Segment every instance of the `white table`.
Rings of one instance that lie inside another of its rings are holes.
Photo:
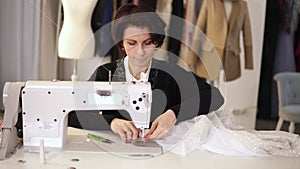
[[[151,158],[147,158],[137,159],[121,157],[107,152],[81,152],[55,151],[46,154],[46,160],[45,164],[40,164],[39,153],[24,153],[22,148],[9,158],[3,161],[0,161],[0,169],[31,169],[35,168],[46,169],[85,169],[96,168],[107,169],[111,168],[114,169],[119,168],[142,169],[191,169],[195,168],[212,169],[282,169],[300,169],[300,158],[267,157],[238,157],[226,156],[204,151],[196,151],[185,156],[181,156],[170,152]],[[71,159],[78,159],[79,161],[73,160]]]
[[[231,157],[205,152],[194,152],[186,156],[181,156],[171,153],[167,153],[153,158],[145,159],[132,159],[121,157],[107,153],[98,154],[92,153],[79,153],[57,152],[46,155],[46,163],[43,165],[39,163],[39,154],[25,153],[21,150],[10,158],[0,162],[0,169],[19,169],[26,168],[31,169],[35,168],[48,169],[67,169],[74,166],[76,169],[95,168],[102,168],[107,169],[112,168],[149,169],[157,169],[161,168],[166,169],[168,168],[173,169],[190,169],[194,168],[217,169],[286,169],[300,169],[300,158],[294,158],[268,157],[265,158],[245,157]],[[71,159],[79,159],[79,162],[72,162]],[[23,159],[24,163],[18,161]]]

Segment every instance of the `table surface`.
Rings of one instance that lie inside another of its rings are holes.
[[[269,157],[248,157],[226,156],[205,151],[195,151],[185,156],[178,155],[170,152],[167,152],[161,155],[155,157],[139,158],[130,158],[103,151],[101,152],[87,152],[65,151],[51,151],[45,155],[45,164],[40,164],[40,157],[38,153],[32,153],[24,152],[23,147],[10,157],[0,162],[0,168],[19,169],[30,169],[34,168],[47,169],[74,169],[97,168],[102,168],[107,169],[111,168],[150,169],[161,169],[159,168],[168,169],[191,169],[195,168],[216,169],[241,169],[239,168],[248,169],[300,169],[300,158],[276,157],[275,156]],[[76,134],[80,133],[76,130],[74,130]]]
[[[216,169],[241,169],[239,168],[248,169],[269,169],[300,169],[300,158],[267,157],[260,158],[254,157],[232,157],[215,154],[208,152],[203,152],[197,151],[185,156],[182,156],[171,153],[167,153],[153,158],[139,159],[133,159],[122,157],[108,153],[97,154],[93,153],[52,152],[46,156],[46,164],[39,164],[39,154],[25,153],[21,150],[11,157],[3,161],[0,161],[0,168],[18,169],[25,168],[57,169],[70,169],[73,167],[77,169],[92,168],[122,168],[124,167],[134,169],[155,169],[159,168],[182,169],[203,168],[207,169],[211,168]],[[80,161],[74,161],[71,159],[77,159]]]

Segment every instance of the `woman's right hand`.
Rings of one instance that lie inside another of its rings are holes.
[[[136,139],[142,136],[141,130],[135,127],[134,123],[131,121],[126,120],[122,119],[114,118],[112,121],[110,126],[113,132],[119,134],[121,138],[121,139],[125,141],[127,138],[127,140]]]

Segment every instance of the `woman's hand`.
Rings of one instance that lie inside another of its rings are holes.
[[[149,131],[146,135],[147,138],[154,139],[162,139],[166,137],[167,136],[171,135],[173,128],[176,122],[176,118],[175,113],[171,110],[169,109],[164,113],[156,118],[157,119],[153,122],[151,127]]]
[[[135,127],[134,123],[131,121],[116,118],[112,120],[111,125],[110,125],[113,132],[119,134],[122,140],[126,140],[136,139],[142,135],[141,130]]]

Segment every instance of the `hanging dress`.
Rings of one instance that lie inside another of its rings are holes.
[[[295,72],[296,68],[295,69],[294,47],[293,43],[292,18],[292,12],[294,1],[295,0],[286,0],[282,1],[282,10],[281,15],[282,13],[280,29],[277,45],[277,46],[274,59],[273,76],[278,73],[283,72]],[[271,111],[272,109],[271,116],[274,117],[278,117],[278,97],[276,83],[273,79],[272,88],[272,98]]]

